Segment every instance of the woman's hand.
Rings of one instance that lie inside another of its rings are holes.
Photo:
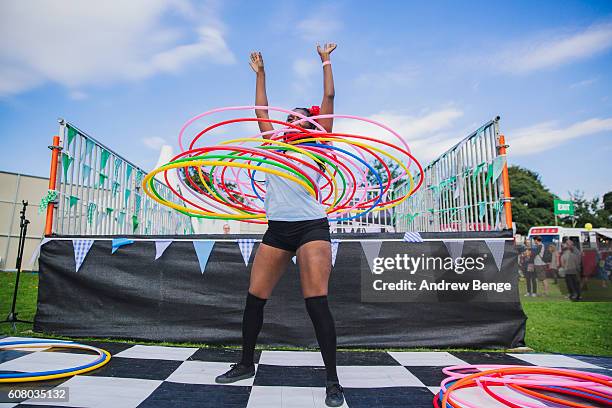
[[[332,52],[336,49],[337,45],[338,44],[332,43],[326,43],[322,48],[318,43],[317,46],[317,52],[319,53],[322,62],[328,61],[330,57],[331,52]]]
[[[264,65],[263,58],[261,54],[261,52],[252,52],[250,55],[250,61],[249,63],[251,67],[254,71],[256,73],[264,72]]]

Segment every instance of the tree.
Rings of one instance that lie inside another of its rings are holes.
[[[603,195],[603,208],[604,210],[610,212],[608,213],[612,213],[612,191],[610,191]]]
[[[531,170],[523,168],[519,166],[510,166],[509,169],[510,190],[513,197],[512,204],[513,221],[516,223],[518,233],[522,234],[526,234],[531,226],[538,225],[554,225],[553,203],[556,196],[549,191],[542,183],[539,174]]]
[[[510,191],[513,197],[512,204],[513,220],[517,226],[517,233],[526,234],[530,227],[541,225],[554,225],[555,221],[554,212],[554,200],[559,198],[543,185],[537,172],[517,166],[509,166]],[[576,191],[569,194],[571,199],[574,203],[574,217],[569,216],[559,217],[557,221],[559,225],[571,227],[582,227],[587,223],[591,223],[594,228],[612,227],[612,192],[604,193],[602,205],[597,197],[590,200],[585,198],[583,192]]]
[[[608,200],[610,200],[610,192],[605,194],[603,197],[603,204],[600,204],[599,199],[600,198],[586,199],[583,192],[577,190],[576,192],[570,193],[570,197],[574,204],[574,217],[567,216],[563,220],[563,225],[581,227],[588,223],[592,224],[594,228],[611,227],[612,223],[611,212],[606,209],[606,196],[608,196]]]
[[[400,173],[400,167],[398,163],[391,160],[383,159],[389,170],[392,179],[396,179]],[[374,161],[376,162],[370,163],[375,170],[379,173],[383,182],[383,187],[385,186],[388,180],[387,173],[383,165],[380,161]],[[379,183],[378,179],[375,174],[369,171],[367,177],[369,185],[372,186],[378,187]],[[404,183],[406,179],[402,178],[392,183],[390,188],[394,190],[400,185]]]

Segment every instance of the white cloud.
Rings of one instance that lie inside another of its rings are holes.
[[[142,138],[142,141],[146,147],[147,147],[154,150],[159,150],[162,146],[166,144],[166,140],[162,138],[157,136],[151,136],[153,137],[148,137]]]
[[[569,86],[570,89],[581,88],[589,86],[597,82],[598,80],[598,78],[589,78],[591,79],[587,79],[574,83]]]
[[[431,160],[437,157],[464,137],[464,133],[454,133],[449,131],[456,121],[463,116],[463,112],[454,108],[445,108],[418,116],[413,116],[390,112],[382,112],[366,117],[370,119],[385,124],[399,134],[405,140],[415,156],[422,164],[426,164]],[[334,131],[338,132],[362,135],[393,143],[398,143],[398,139],[388,132],[374,125],[352,119],[337,119],[334,123]]]
[[[593,25],[582,31],[571,34],[555,35],[542,38],[533,38],[520,44],[516,44],[493,56],[490,62],[501,71],[517,74],[521,74],[543,69],[555,67],[590,57],[612,48],[612,23]]]
[[[333,42],[331,37],[335,35],[343,26],[342,22],[338,19],[338,10],[336,6],[327,5],[314,10],[309,10],[309,15],[311,16],[299,22],[296,26],[297,33],[305,40],[313,42],[327,42],[325,41]]]
[[[320,62],[313,58],[299,58],[294,61],[292,68],[295,74],[295,81],[293,81],[292,85],[294,93],[303,98],[313,87],[314,76],[320,71]]]
[[[508,133],[507,140],[510,146],[509,154],[514,155],[523,155],[532,154],[552,149],[568,141],[579,138],[607,131],[612,131],[612,118],[592,118],[587,120],[575,123],[566,127],[559,127],[555,121],[539,123],[528,127],[518,129]]]
[[[315,73],[319,72],[320,64],[315,60],[311,58],[309,59],[304,58],[300,58],[295,60],[293,64],[293,69],[295,73],[299,80],[303,80],[311,78]]]
[[[44,0],[36,2],[7,2],[3,4],[0,20],[0,96],[19,93],[48,82],[58,83],[72,89],[89,85],[141,79],[165,72],[176,72],[185,66],[198,60],[222,64],[234,63],[234,56],[224,40],[223,27],[213,11],[195,11],[191,4],[183,0],[133,0],[129,2],[114,0],[96,3],[95,7],[89,2]],[[171,26],[166,23],[168,16],[178,18],[184,24]],[[194,13],[204,13],[196,21]]]

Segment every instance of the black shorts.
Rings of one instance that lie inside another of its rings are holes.
[[[294,252],[302,245],[310,241],[321,240],[331,242],[329,227],[329,222],[327,218],[301,221],[278,221],[268,220],[268,228],[262,239],[262,243],[281,249]]]

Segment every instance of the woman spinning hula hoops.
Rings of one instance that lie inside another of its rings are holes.
[[[339,383],[336,370],[336,339],[335,324],[328,305],[328,283],[332,266],[329,224],[325,208],[301,186],[277,175],[266,174],[265,210],[268,221],[268,228],[257,251],[251,273],[242,326],[243,345],[241,362],[232,365],[230,370],[216,378],[217,383],[229,383],[255,376],[255,370],[253,358],[256,341],[263,323],[263,310],[266,302],[294,254],[299,267],[302,292],[308,313],[312,321],[326,370],[326,405],[334,407],[341,406],[344,401],[343,390]],[[326,44],[316,48],[323,64],[324,82],[324,93],[319,114],[332,114],[335,96],[330,56],[337,44]],[[256,106],[268,106],[265,84],[265,74],[262,53],[252,52],[250,64],[256,75]],[[319,115],[315,108],[295,108],[295,112],[305,116]],[[328,132],[332,131],[333,117],[316,120]],[[317,182],[321,174],[303,165],[301,169]],[[273,131],[272,125],[267,122],[258,122],[261,133]],[[255,110],[258,119],[269,119],[268,110]],[[313,124],[304,121],[299,125],[306,129],[313,129]],[[286,122],[293,122],[299,119],[296,115],[289,115]]]

